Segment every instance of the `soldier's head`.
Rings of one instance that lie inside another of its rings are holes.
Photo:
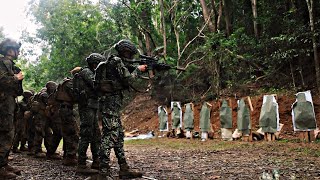
[[[89,55],[86,59],[86,61],[89,67],[93,69],[95,69],[98,65],[100,62],[105,61],[105,57],[102,55],[98,53],[93,53]]]
[[[48,94],[52,94],[56,89],[58,85],[56,82],[52,81],[48,81],[45,86]]]
[[[0,54],[1,54],[13,60],[17,58],[19,54],[19,50],[21,46],[21,43],[17,43],[17,42],[9,38],[8,38],[4,40],[0,43]]]
[[[122,58],[133,59],[134,55],[138,53],[138,51],[135,45],[129,40],[120,40],[115,46],[116,51],[117,51],[119,56]]]
[[[24,99],[28,100],[28,99],[34,95],[32,92],[32,91],[27,90],[25,91],[24,91],[22,95]]]

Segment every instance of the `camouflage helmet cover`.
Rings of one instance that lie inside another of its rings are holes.
[[[115,46],[115,48],[118,53],[122,52],[127,51],[131,52],[133,54],[137,54],[138,52],[138,51],[135,45],[129,40],[120,40]]]
[[[105,57],[102,55],[98,53],[94,53],[90,54],[86,59],[86,62],[89,64],[97,63],[98,64],[103,61],[105,61]]]
[[[31,91],[28,90],[24,91],[22,95],[24,98],[28,98],[34,95],[35,94]]]
[[[54,91],[57,87],[58,86],[56,82],[52,81],[48,81],[45,86],[47,90],[52,91]]]
[[[7,50],[11,48],[16,49],[18,50],[21,46],[21,43],[19,43],[12,39],[8,38],[4,40],[0,43],[0,54],[5,55]]]

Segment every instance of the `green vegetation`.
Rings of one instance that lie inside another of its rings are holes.
[[[21,60],[21,64],[25,73],[25,87],[38,90],[49,80],[59,81],[69,75],[69,71],[76,66],[85,66],[84,58],[93,52],[106,53],[113,44],[123,38],[129,39],[138,45],[142,54],[158,55],[162,61],[172,65],[187,67],[187,71],[183,73],[173,71],[161,74],[163,78],[154,80],[155,87],[159,86],[161,91],[166,90],[171,93],[164,95],[166,99],[182,100],[188,97],[195,101],[201,97],[212,98],[240,93],[244,89],[251,89],[244,94],[256,93],[260,88],[262,92],[282,92],[290,89],[294,91],[317,86],[313,56],[313,45],[318,46],[320,24],[318,13],[312,14],[314,29],[310,29],[310,12],[306,2],[313,2],[313,12],[320,12],[320,1],[308,0],[286,0],[282,1],[272,0],[259,0],[256,5],[246,0],[201,0],[197,1],[165,0],[120,0],[115,5],[103,0],[96,4],[88,0],[31,0],[28,10],[30,17],[40,26],[35,37],[25,33],[23,41],[41,45],[43,54],[35,62],[29,63],[25,60]]]

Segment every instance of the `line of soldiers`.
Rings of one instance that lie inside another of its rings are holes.
[[[92,178],[105,179],[113,179],[110,170],[110,152],[113,147],[120,167],[119,178],[132,178],[141,177],[143,173],[130,170],[124,155],[124,134],[120,118],[120,111],[122,107],[123,91],[128,89],[131,80],[138,76],[139,72],[146,71],[146,65],[135,65],[128,63],[138,51],[133,43],[127,40],[121,40],[114,47],[117,53],[111,55],[107,58],[97,53],[90,54],[86,59],[88,66],[83,68],[77,67],[71,71],[73,78],[65,78],[61,84],[50,81],[37,93],[22,90],[22,84],[23,76],[21,72],[15,71],[13,60],[18,58],[20,45],[11,39],[7,39],[0,44],[1,53],[4,57],[0,59],[0,108],[0,161],[0,179],[12,179],[21,174],[20,170],[8,165],[8,155],[12,145],[12,152],[17,153],[28,150],[28,155],[32,155],[37,158],[63,159],[63,165],[70,166],[77,166],[77,172],[88,175],[99,174]],[[87,150],[90,145],[93,161],[91,167],[86,166]],[[56,153],[59,143],[63,138],[63,157]],[[23,99],[16,106],[15,97],[22,95]],[[79,110],[80,124],[77,123],[75,109]],[[102,131],[98,125],[98,117],[99,113],[102,120]],[[43,141],[46,149],[46,154],[42,150]],[[3,85],[8,87],[2,89]],[[10,51],[14,51],[11,56]]]

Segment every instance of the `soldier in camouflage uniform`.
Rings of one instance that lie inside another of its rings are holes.
[[[27,150],[25,146],[26,145],[27,137],[27,116],[25,116],[25,112],[29,110],[28,100],[29,102],[29,100],[33,95],[31,91],[24,91],[22,95],[23,95],[23,99],[18,103],[18,110],[15,116],[15,139],[13,145],[12,152],[15,153],[20,153],[20,151],[25,151]],[[19,145],[20,142],[20,150],[18,149]]]
[[[61,156],[57,153],[55,153],[62,139],[62,128],[61,119],[59,115],[59,109],[60,103],[55,98],[55,93],[58,85],[57,83],[52,81],[47,81],[46,86],[48,97],[46,109],[46,114],[47,124],[48,128],[52,130],[51,133],[47,134],[47,136],[49,144],[46,155],[48,159],[61,159]]]
[[[70,166],[78,165],[77,164],[77,158],[76,154],[78,149],[79,133],[79,129],[76,121],[75,116],[73,109],[75,103],[76,103],[75,99],[73,95],[73,88],[72,79],[68,78],[65,78],[62,83],[58,86],[56,93],[56,98],[60,103],[59,111],[59,115],[61,119],[62,127],[62,132],[64,147],[65,147],[64,152],[65,156],[64,157],[63,165]]]
[[[94,85],[93,81],[95,69],[100,62],[105,60],[104,56],[97,53],[92,53],[85,59],[89,67],[86,67],[73,77],[78,79],[73,81],[73,85],[76,97],[78,101],[80,118],[80,135],[78,151],[78,163],[77,172],[80,173],[87,174],[98,173],[97,169],[99,168],[99,156],[98,156],[101,134],[98,124],[98,119],[97,115],[99,104],[98,97],[94,89]],[[92,165],[90,170],[86,165],[86,161],[87,157],[86,153],[90,143],[93,161]]]
[[[43,158],[47,155],[43,153],[42,148],[42,143],[44,139],[44,143],[45,147],[47,150],[51,147],[49,146],[49,142],[51,131],[48,126],[48,122],[46,114],[46,110],[48,98],[49,96],[46,88],[43,88],[33,97],[31,105],[31,109],[33,116],[32,122],[34,127],[35,133],[33,146],[32,153],[36,158]]]
[[[132,178],[141,177],[142,173],[138,172],[134,172],[130,170],[125,158],[124,149],[124,133],[120,118],[120,111],[122,107],[123,95],[122,91],[129,88],[129,81],[138,75],[138,72],[146,70],[146,65],[133,66],[127,62],[133,59],[133,55],[139,53],[134,44],[127,40],[120,40],[115,46],[115,50],[119,53],[116,55],[111,55],[105,63],[100,63],[96,71],[95,81],[97,88],[102,94],[100,103],[101,107],[103,132],[101,141],[100,152],[100,167],[99,176],[102,178],[111,178],[109,162],[110,164],[110,154],[112,147],[114,150],[120,167],[119,178]]]
[[[16,105],[15,98],[23,93],[22,85],[23,75],[19,68],[16,67],[13,60],[17,59],[19,53],[19,49],[21,45],[14,41],[10,39],[6,39],[0,43],[0,53],[5,57],[0,57],[0,179],[9,179],[14,178],[21,173],[18,169],[14,168],[8,164],[8,156],[13,142],[14,136],[14,114]]]

